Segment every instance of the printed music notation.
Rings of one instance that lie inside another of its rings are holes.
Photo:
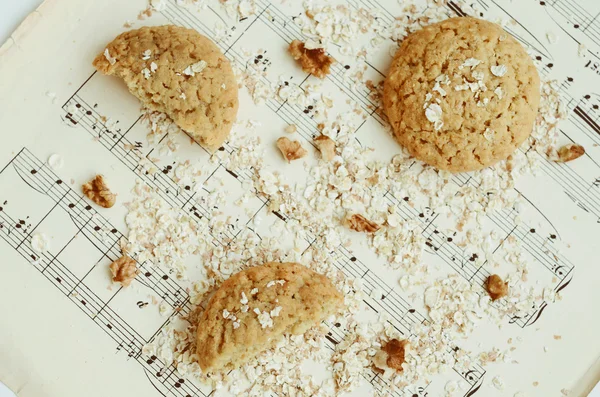
[[[179,377],[173,367],[167,367],[156,357],[142,355],[142,347],[157,335],[170,318],[149,339],[145,338],[111,307],[110,300],[101,298],[86,284],[85,279],[76,276],[54,255],[47,252],[40,255],[31,249],[31,230],[21,226],[22,222],[9,216],[6,207],[0,207],[0,233],[5,241],[36,267],[50,281],[108,334],[117,344],[116,350],[139,362],[154,387],[166,396],[208,396],[194,384]],[[118,243],[124,236],[90,206],[82,196],[78,195],[44,164],[24,148],[9,164],[28,186],[50,198],[55,204],[50,211],[59,208],[66,212],[83,235],[110,261],[119,257]],[[424,317],[417,312],[378,277],[370,273],[366,266],[347,251],[341,251],[335,265],[353,275],[360,274],[368,291],[378,288],[385,292],[385,299],[365,303],[376,312],[385,311],[390,315],[392,325],[405,335],[413,323],[426,321]],[[139,264],[141,273],[136,280],[152,290],[175,309],[174,313],[188,313],[191,307],[187,293],[166,274],[161,275],[143,264]],[[331,325],[331,330],[327,338],[331,349],[344,338],[344,331],[339,326]],[[375,384],[384,385],[385,381],[375,376],[371,381]],[[394,393],[398,396],[412,396],[408,391]],[[99,230],[109,230],[108,235],[99,235]],[[140,307],[146,306],[140,301],[135,304]]]
[[[14,249],[103,330],[116,344],[116,351],[125,353],[128,359],[135,359],[161,386],[161,393],[166,396],[208,396],[196,386],[188,382],[185,387],[180,382],[180,387],[171,385],[173,368],[167,378],[163,376],[165,365],[155,357],[145,357],[141,348],[147,343],[167,324],[171,321],[172,316],[190,313],[191,306],[187,292],[170,277],[154,268],[148,268],[146,264],[138,264],[141,273],[136,280],[152,291],[173,309],[173,313],[160,328],[151,332],[153,336],[149,338],[143,337],[112,304],[113,299],[122,289],[118,289],[108,298],[101,297],[95,289],[86,282],[90,272],[81,277],[74,274],[72,270],[60,260],[60,255],[48,252],[38,253],[31,248],[31,230],[22,226],[21,221],[10,216],[6,204],[0,208],[0,237]],[[24,148],[16,155],[2,172],[14,170],[27,186],[48,197],[54,204],[44,218],[58,207],[67,214],[76,226],[79,234],[84,235],[100,254],[112,261],[121,256],[118,243],[124,236],[90,206],[81,195],[77,194],[41,161]],[[74,239],[74,235],[59,252],[63,251]],[[108,233],[100,234],[100,230],[107,230]]]
[[[484,262],[481,266],[472,260],[474,253],[466,251],[453,243],[452,237],[436,229],[436,213],[421,213],[390,194],[387,199],[394,203],[406,219],[420,219],[423,224],[423,233],[427,240],[428,251],[438,256],[454,270],[469,281],[481,284],[489,274]],[[558,283],[555,289],[561,289],[569,284],[573,266],[564,257],[560,256],[551,244],[547,244],[548,237],[534,231],[529,226],[512,222],[512,214],[506,213],[488,217],[490,221],[503,236],[513,236],[522,242],[525,250],[535,259],[535,263],[557,276]],[[419,313],[411,312],[410,306],[400,298],[396,299],[384,283],[380,285],[356,258],[336,251],[335,255],[341,257],[335,264],[347,274],[363,278],[367,289],[376,287],[384,292],[385,299],[365,302],[375,312],[383,311],[391,313],[391,317],[397,320],[395,327],[406,332],[412,322],[423,321]],[[318,125],[305,110],[284,101],[269,99],[265,105],[286,123],[297,125],[299,134],[311,144]],[[256,22],[266,25],[285,42],[302,37],[295,24],[275,7],[265,4],[249,24]],[[100,140],[105,148],[112,151],[116,142],[132,144],[126,140],[126,129],[110,134],[95,135],[98,124],[92,107],[81,114],[81,120],[67,115],[67,121],[79,124]],[[587,183],[567,165],[544,164],[542,170],[560,185],[571,188],[574,182],[581,180],[582,185],[587,184],[588,190],[597,185]],[[209,216],[208,212],[204,213],[202,208],[192,206],[193,198],[183,204],[171,195],[178,190],[167,173],[159,182],[152,182],[164,196],[165,200],[173,207],[184,208],[201,216]],[[373,108],[367,89],[349,90],[342,78],[344,65],[337,65],[329,79],[351,99],[367,109]],[[200,19],[183,11],[173,3],[162,13],[172,22],[191,26],[211,37],[212,31]],[[585,132],[591,139],[598,138],[593,125],[599,123],[591,117],[593,108],[586,107],[583,100],[574,110],[576,117],[571,117],[572,123],[579,123],[586,128]],[[243,67],[246,61],[235,45],[235,34],[229,44],[218,43],[230,59]],[[595,211],[599,210],[592,204],[600,202],[583,189],[569,189],[574,199]],[[548,306],[545,302],[525,317],[509,319],[522,327],[534,323]],[[136,150],[129,154],[113,152],[116,157],[130,156],[133,166],[137,157],[144,158],[142,145],[133,141]],[[344,337],[343,331],[332,325],[328,341],[333,345]],[[545,53],[537,56],[544,65],[542,72],[548,74],[554,66]],[[457,176],[454,182],[460,185],[477,182],[476,180]],[[71,99],[86,107],[85,100],[93,103],[82,95],[77,94]],[[449,1],[449,11],[459,15],[462,11]],[[375,375],[372,384],[379,384],[382,380]],[[477,382],[482,378],[475,378],[473,390],[478,390]],[[352,1],[355,7],[367,1]],[[240,175],[237,170],[232,176],[237,179]],[[273,84],[265,78],[265,84]],[[407,317],[397,314],[408,313]],[[516,32],[510,32],[521,38]],[[467,375],[472,377],[475,371]],[[90,121],[83,121],[88,116]]]
[[[359,260],[348,252],[345,248],[341,247],[340,249],[332,254],[336,258],[335,265],[348,276],[362,279],[365,290],[368,294],[375,289],[380,290],[384,292],[384,297],[380,300],[370,298],[365,300],[365,304],[376,313],[385,312],[388,314],[390,324],[396,328],[399,332],[405,335],[409,335],[412,325],[426,321],[424,317],[412,308],[410,304],[400,297],[400,295],[373,273]],[[332,349],[338,343],[344,338],[345,333],[337,327],[332,327],[331,335],[328,335],[327,339]],[[123,153],[110,150],[115,146],[114,145],[102,145],[117,157]],[[83,127],[89,127],[89,123],[84,122],[84,116],[77,123]],[[174,182],[168,176],[163,184],[171,186]],[[77,103],[85,103],[85,101],[76,94],[72,99],[81,101]],[[126,136],[122,135],[121,137],[111,139],[118,139],[122,142],[128,142]],[[173,206],[178,205],[172,201],[166,201]],[[428,222],[429,217],[423,219]],[[407,207],[414,211],[412,207]]]
[[[437,214],[423,214],[389,194],[386,198],[395,204],[405,219],[419,219],[424,227],[423,232],[431,252],[438,256],[452,269],[469,281],[482,285],[490,273],[485,269],[486,261],[481,265],[476,265],[474,255],[455,245],[451,237],[443,235],[437,228],[434,221]],[[295,124],[301,136],[312,144],[317,128],[317,123],[299,107],[283,101],[268,99],[266,103],[267,107],[288,124]],[[158,183],[150,177],[145,178],[147,183],[157,188],[161,195],[172,207],[184,208],[197,216],[209,217],[209,211],[193,203],[192,196],[184,192],[173,197],[172,192],[177,192],[177,187],[169,175],[160,173]],[[298,37],[301,33],[295,24],[273,5],[263,2],[261,10],[269,9],[269,13],[258,12],[250,23],[260,20],[286,41]],[[195,28],[208,35],[212,35],[212,30],[193,14],[188,14],[172,1],[162,13],[173,22],[180,23]],[[557,267],[566,274],[571,271],[572,265],[564,264],[558,259],[548,260],[549,252],[545,247],[527,244],[527,249],[540,264],[551,271]],[[74,103],[87,109],[85,112],[79,112],[80,116],[79,123],[94,135],[94,123],[98,123],[98,115],[94,115],[93,107],[87,106],[86,100],[76,93],[65,106]],[[125,133],[103,134],[100,139],[104,146],[119,158],[126,157],[128,153],[118,152],[115,141],[130,145]],[[507,219],[492,219],[498,230],[506,236],[513,235],[522,238],[529,237],[527,233],[520,233],[520,229],[531,230],[527,225],[511,226]],[[242,66],[245,61],[234,45],[234,43],[224,48],[226,55]],[[473,179],[458,175],[454,177],[457,184],[476,183]],[[142,153],[136,149],[131,157],[142,159]],[[459,12],[457,6],[451,2],[447,5],[455,12]],[[543,164],[548,173],[552,173],[551,164]],[[570,172],[569,168],[562,167],[558,169],[561,173]],[[131,170],[136,170],[136,164],[131,164],[127,167]],[[565,279],[558,273],[558,285]],[[568,179],[555,177],[558,182]],[[264,76],[265,84],[272,85]],[[338,86],[342,92],[346,92],[342,86]],[[236,238],[233,233],[229,238]],[[357,100],[354,96],[349,99]]]
[[[562,23],[557,22],[562,29],[570,35],[575,35],[578,33],[584,35],[588,40],[587,44],[597,46],[600,41],[600,22],[599,18],[600,12],[600,8],[587,7],[574,0],[549,0],[540,2],[540,5],[543,6],[550,15],[556,14],[561,17]]]

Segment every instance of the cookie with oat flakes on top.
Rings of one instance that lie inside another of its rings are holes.
[[[213,372],[232,369],[241,366],[262,352],[276,345],[284,334],[301,334],[341,308],[343,303],[343,297],[335,288],[328,278],[296,263],[268,263],[261,266],[255,266],[235,274],[225,281],[209,302],[198,323],[197,340],[197,351],[200,366],[204,372]]]
[[[478,170],[505,159],[519,147],[531,133],[537,114],[540,98],[540,81],[538,72],[531,58],[520,44],[497,24],[469,17],[460,17],[446,20],[426,27],[408,36],[401,44],[396,54],[385,82],[383,100],[385,112],[393,129],[396,140],[415,157],[439,169],[457,172]]]
[[[219,148],[227,138],[235,120],[238,108],[238,90],[236,81],[229,61],[212,41],[194,30],[172,25],[144,27],[122,33],[106,46],[102,53],[95,58],[93,64],[102,74],[118,76],[123,79],[131,92],[149,109],[166,113],[177,125],[208,150],[213,151]]]

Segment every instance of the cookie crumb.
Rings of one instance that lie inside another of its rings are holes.
[[[293,160],[295,160],[303,157],[308,153],[301,145],[298,141],[292,141],[286,137],[281,137],[277,140],[276,144],[279,149],[284,157],[289,163]]]
[[[560,335],[555,335],[552,337],[556,340],[561,340],[562,338],[562,336]]]
[[[293,124],[289,124],[284,130],[288,133],[295,133],[297,130],[297,126]]]
[[[493,274],[488,277],[485,283],[485,287],[489,295],[493,301],[505,297],[508,293],[508,283],[503,281],[497,274]]]
[[[290,44],[288,51],[292,56],[300,65],[305,72],[310,73],[319,78],[323,78],[330,73],[330,67],[333,63],[334,59],[326,54],[322,48],[318,48],[310,49],[306,48],[305,44],[299,40],[293,40]]]
[[[110,264],[110,268],[112,275],[112,281],[120,283],[124,287],[128,287],[138,274],[138,269],[137,269],[135,260],[126,255],[125,255]]]
[[[346,223],[349,228],[355,231],[359,232],[374,233],[380,229],[380,225],[368,220],[363,216],[358,214],[354,214],[346,219]]]
[[[583,146],[576,144],[567,144],[558,149],[558,162],[568,162],[576,159],[580,157],[585,154],[585,150]]]
[[[90,199],[97,204],[105,208],[111,208],[115,204],[116,200],[116,194],[112,193],[107,186],[104,180],[102,175],[97,175],[94,179],[87,183],[82,186],[83,193]]]
[[[317,147],[321,153],[323,160],[327,161],[331,161],[335,156],[335,152],[336,144],[332,139],[325,135],[320,135],[314,139],[315,143]]]

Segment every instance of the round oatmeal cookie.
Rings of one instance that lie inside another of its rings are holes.
[[[301,334],[341,308],[343,303],[343,297],[326,277],[296,263],[268,263],[264,265],[253,267],[235,274],[225,281],[209,302],[198,323],[197,340],[197,351],[199,364],[204,372],[212,372],[233,369],[247,362],[263,351],[276,345],[284,334]]]
[[[118,76],[124,80],[130,91],[148,108],[165,113],[180,127],[194,138],[199,144],[212,151],[218,149],[226,139],[236,118],[238,106],[238,88],[230,63],[220,50],[211,40],[194,30],[171,25],[142,28],[125,32],[114,39],[93,62],[96,69],[105,74]]]
[[[428,26],[408,36],[402,43],[396,54],[385,82],[383,101],[385,111],[393,129],[395,137],[414,157],[440,169],[456,172],[479,170],[507,158],[531,133],[538,109],[540,97],[540,82],[538,73],[530,57],[521,45],[497,24],[469,17],[458,17]]]

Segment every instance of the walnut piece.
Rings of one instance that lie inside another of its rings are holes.
[[[493,274],[488,277],[485,283],[485,287],[489,295],[493,301],[505,297],[508,293],[508,283],[503,281],[497,274]]]
[[[576,144],[568,144],[561,147],[558,151],[558,162],[566,162],[574,160],[580,157],[585,154],[585,150],[583,146]]]
[[[355,214],[346,219],[346,223],[349,228],[358,232],[364,232],[371,233],[375,232],[380,229],[380,225],[368,220],[361,215]]]
[[[110,269],[113,277],[111,281],[121,283],[125,287],[129,286],[138,274],[138,269],[137,269],[135,260],[124,254],[123,256],[110,264]]]
[[[330,67],[334,61],[333,57],[328,56],[322,48],[311,49],[307,49],[304,43],[299,40],[293,40],[290,44],[288,51],[292,56],[300,65],[305,72],[310,73],[319,78],[323,78],[330,73]]]
[[[373,359],[374,366],[380,371],[377,372],[384,373],[389,372],[390,369],[396,372],[403,372],[402,364],[405,362],[405,354],[408,343],[406,340],[390,339],[376,354]]]
[[[394,369],[399,372],[403,371],[402,365],[405,360],[405,352],[407,341],[405,340],[391,339],[386,345],[382,347],[382,350],[386,352],[388,356],[386,362],[387,366]]]
[[[288,162],[304,157],[308,153],[301,145],[298,141],[292,141],[286,137],[281,137],[277,140],[276,144],[279,149],[284,157]]]
[[[336,144],[332,139],[325,135],[320,135],[314,139],[315,143],[317,147],[321,153],[323,160],[327,161],[331,161],[335,156],[335,152]]]
[[[97,204],[105,208],[111,208],[115,204],[116,200],[116,194],[112,193],[107,186],[104,180],[102,175],[97,175],[94,179],[87,183],[82,186],[83,193],[90,199]]]

